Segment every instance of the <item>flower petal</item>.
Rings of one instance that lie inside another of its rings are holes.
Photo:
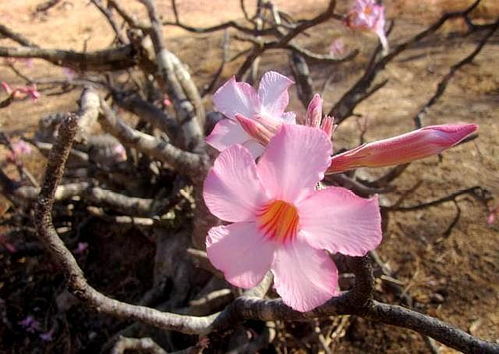
[[[233,145],[221,153],[214,162],[213,168],[209,171],[205,180],[203,194],[206,205],[212,214],[223,220],[231,222],[235,222],[255,220],[255,213],[267,199],[256,173],[256,167],[253,157],[247,149],[240,145]]]
[[[324,176],[324,171],[330,164],[331,143],[322,130],[303,126],[283,124],[279,131],[270,141],[257,166],[258,174],[270,198],[278,199],[293,203],[304,193],[309,192]]]
[[[223,119],[216,123],[216,124],[209,136],[205,138],[206,143],[218,150],[222,151],[231,146],[235,144],[242,144],[247,141],[250,137],[242,128],[238,123],[230,119]]]
[[[266,273],[269,269],[271,264],[275,247],[275,243],[270,242],[259,232],[255,223],[235,223],[230,225],[214,227],[210,229],[206,242],[207,252],[208,258],[215,267],[223,272],[228,282],[238,287],[249,288],[256,286],[263,278]]]
[[[309,311],[323,304],[332,297],[339,294],[338,281],[338,272],[334,263],[325,251],[312,248],[298,236],[296,239],[276,249],[271,269],[274,274],[274,282],[277,293],[281,296],[285,304],[298,311],[304,312]]]
[[[296,114],[293,112],[285,112],[281,117],[283,122],[287,124],[296,124]]]
[[[338,252],[349,256],[361,256],[374,249],[380,244],[382,237],[380,212],[377,196],[370,199],[360,198],[347,189],[339,187],[330,187],[322,190],[316,191],[297,205],[300,219],[300,226],[308,244],[317,249],[325,249],[332,253]]]
[[[264,146],[259,143],[255,140],[249,140],[242,144],[242,145],[249,150],[252,155],[255,159],[260,156],[264,152],[265,148]]]
[[[264,74],[260,82],[258,92],[263,108],[264,113],[276,117],[280,117],[284,112],[289,102],[289,98],[288,89],[294,82],[285,76],[273,71],[271,71]]]
[[[260,101],[256,90],[249,84],[242,82],[236,82],[235,77],[233,77],[217,90],[213,96],[213,100],[216,110],[222,113],[230,119],[235,119],[235,114],[238,113],[250,118],[255,116],[260,110]]]

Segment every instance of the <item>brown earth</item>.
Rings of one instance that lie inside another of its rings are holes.
[[[462,214],[448,235],[443,235],[457,214],[454,203],[447,203],[420,211],[392,213],[379,253],[414,300],[416,308],[449,322],[482,338],[496,341],[499,337],[498,286],[499,246],[497,225],[487,225],[488,209],[469,195],[457,198]],[[488,44],[472,63],[459,71],[451,81],[443,97],[430,111],[424,120],[425,125],[455,122],[470,122],[480,124],[480,138],[447,151],[440,159],[436,157],[413,163],[396,183],[397,192],[385,195],[384,203],[391,204],[418,183],[418,188],[405,199],[402,205],[411,205],[445,196],[457,190],[479,185],[491,191],[495,197],[499,191],[498,140],[499,86],[499,34],[496,33]],[[433,93],[438,82],[451,66],[473,50],[482,33],[463,39],[457,35],[462,29],[462,24],[454,23],[400,56],[386,68],[379,79],[388,78],[388,85],[356,108],[356,112],[367,120],[368,128],[365,139],[370,141],[399,134],[413,129],[412,117]],[[113,41],[112,33],[99,12],[85,1],[64,1],[45,16],[33,16],[33,10],[40,0],[12,1],[0,8],[0,21],[20,32],[43,47],[82,50],[85,44],[87,50],[105,48]],[[323,93],[327,111],[358,76],[369,52],[376,43],[373,37],[348,31],[336,24],[328,23],[315,30],[311,38],[299,38],[307,47],[319,52],[326,52],[332,37],[343,36],[352,48],[361,48],[361,54],[354,62],[341,66],[315,65],[311,67],[318,91],[328,79],[332,82]],[[426,353],[429,349],[417,333],[356,319],[350,322],[346,336],[334,343],[335,352],[358,353]],[[206,84],[220,61],[220,34],[191,36],[179,29],[167,27],[165,31],[171,48],[188,64],[199,86]],[[33,131],[39,118],[44,114],[74,109],[79,92],[75,91],[64,95],[45,95],[36,103],[18,102],[0,111],[0,129],[10,133],[28,133]],[[440,1],[411,2],[386,0],[388,17],[397,21],[390,39],[394,45],[419,30],[446,10],[462,8],[464,2]],[[42,294],[47,291],[34,287],[33,278],[41,277],[50,288],[46,267],[39,269],[36,261],[25,258],[12,264],[6,263],[0,284],[1,298],[5,301],[31,294],[43,302],[49,301]],[[240,18],[239,1],[213,0],[200,7],[197,0],[178,1],[181,18],[193,25],[211,25],[230,18]],[[281,1],[274,2],[296,17],[308,17],[324,8],[326,1],[310,0]],[[353,116],[335,132],[335,149],[352,147],[358,144],[358,120]],[[271,52],[263,57],[260,72],[271,69],[290,74],[286,55],[281,52]],[[63,77],[61,69],[36,60],[33,69],[17,66],[27,75],[34,78]],[[490,0],[481,5],[475,15],[486,21],[499,16],[499,3]],[[291,339],[277,339],[278,352],[307,352]],[[65,324],[66,332],[84,332],[91,324],[78,324],[79,314],[75,313]],[[5,66],[0,66],[0,80],[16,85],[23,82]],[[12,352],[22,352],[35,343],[21,335],[13,341]],[[94,265],[87,269],[91,281],[102,282],[100,289],[106,289],[105,280],[97,276],[98,268]],[[165,19],[172,15],[168,0],[157,1]],[[133,0],[125,3],[140,16],[142,8]],[[120,284],[113,283],[124,294],[131,286],[124,279]],[[380,297],[396,302],[396,298],[385,292],[379,282]],[[291,108],[303,111],[293,91]],[[224,77],[230,76],[237,64],[225,68]],[[129,266],[115,259],[112,264],[131,270]],[[18,309],[17,316],[29,314],[30,309]],[[377,176],[384,171],[376,170],[365,172]],[[124,249],[135,241],[127,237]],[[113,280],[114,272],[106,270],[106,276]],[[15,294],[10,290],[16,282],[19,286]],[[442,353],[454,352],[439,345]],[[98,321],[110,323],[108,319],[98,317]],[[2,39],[0,45],[13,45]],[[234,44],[233,50],[244,45]],[[287,329],[293,334],[293,324]],[[51,352],[42,347],[39,352]],[[113,254],[110,249],[103,254]],[[145,254],[151,250],[145,246]]]

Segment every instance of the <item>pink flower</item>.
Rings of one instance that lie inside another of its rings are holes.
[[[477,130],[478,126],[474,124],[446,124],[442,125],[429,126],[398,136],[362,145],[356,148],[334,156],[327,173],[337,173],[361,167],[380,167],[403,164],[412,161],[438,154],[455,145]]]
[[[373,32],[378,36],[383,48],[384,53],[387,54],[389,50],[388,41],[384,30],[385,24],[384,6],[377,4],[375,0],[356,0],[356,1],[351,11],[347,14],[346,21],[346,25],[352,29],[369,31]]]
[[[271,71],[264,74],[260,82],[258,91],[248,84],[243,82],[237,82],[233,77],[217,90],[213,97],[215,108],[228,118],[218,122],[210,135],[206,138],[206,142],[217,150],[222,151],[233,144],[241,144],[250,150],[255,157],[259,156],[263,151],[263,147],[259,141],[248,133],[238,122],[236,114],[256,122],[267,130],[273,135],[283,123],[295,124],[295,114],[291,112],[284,112],[289,102],[288,88],[293,84],[292,80],[276,72]]]
[[[295,125],[284,124],[270,141],[257,164],[248,149],[240,145],[233,145],[220,154],[208,174],[204,186],[204,199],[208,208],[214,215],[231,224],[210,228],[206,242],[208,257],[215,267],[223,272],[229,283],[242,288],[250,288],[258,284],[270,269],[274,275],[275,287],[285,304],[296,310],[305,312],[323,304],[330,298],[339,294],[337,268],[327,252],[361,256],[378,246],[381,241],[380,213],[377,197],[368,200],[358,197],[346,189],[337,186],[315,191],[315,186],[323,178],[325,169],[330,165],[331,143],[327,136],[319,129]]]

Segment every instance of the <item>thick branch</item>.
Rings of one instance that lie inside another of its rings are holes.
[[[38,47],[37,45],[22,35],[10,29],[6,26],[0,23],[0,34],[11,39],[20,44],[27,47]]]
[[[374,300],[365,317],[369,319],[382,322],[388,324],[411,329],[434,339],[448,346],[459,350],[465,353],[478,353],[482,354],[489,353],[491,354],[499,352],[499,345],[497,344],[481,340],[465,332],[453,327],[446,323],[431,317],[399,306],[386,304],[375,301]]]
[[[101,104],[104,115],[100,116],[100,121],[104,129],[118,139],[123,145],[137,149],[137,150],[168,164],[184,175],[194,177],[198,177],[200,173],[205,170],[207,163],[205,156],[181,150],[168,142],[162,141],[151,135],[146,134],[132,128],[123,121],[117,117],[103,100]]]
[[[179,126],[175,120],[150,102],[144,100],[137,95],[128,96],[124,97],[124,96],[114,92],[113,97],[116,103],[122,108],[131,112],[150,124],[164,132],[175,143],[178,133]]]
[[[160,203],[154,199],[133,197],[124,195],[113,191],[91,186],[89,183],[83,182],[79,183],[72,183],[58,186],[54,195],[55,200],[60,201],[76,197],[80,197],[95,205],[103,205],[128,215],[141,216],[150,216],[155,215],[155,211],[160,209],[170,201],[164,200]],[[11,194],[23,200],[36,200],[39,192],[39,188],[23,186],[17,189]]]
[[[127,69],[135,65],[135,53],[132,45],[128,45],[116,48],[84,53],[79,52],[55,49],[47,49],[32,47],[0,47],[0,57],[29,58],[38,58],[43,59],[55,65],[69,67],[79,71],[110,71]]]
[[[78,117],[70,114],[64,121],[59,131],[59,139],[51,152],[45,174],[44,181],[35,209],[35,222],[39,238],[53,258],[63,269],[66,274],[70,291],[78,298],[89,306],[100,312],[124,319],[141,321],[150,325],[167,330],[177,330],[186,333],[199,333],[205,330],[211,322],[211,317],[200,317],[184,316],[161,312],[150,308],[127,304],[107,297],[88,285],[82,271],[74,258],[59,237],[53,226],[51,213],[53,208],[55,191],[63,175],[65,162],[69,154],[74,137],[77,131]]]
[[[202,128],[204,125],[204,109],[201,102],[201,97],[188,72],[178,58],[166,48],[162,28],[155,5],[154,0],[140,0],[146,8],[151,22],[150,34],[156,55],[156,61],[161,79],[169,96],[173,101],[179,122],[181,126],[186,140],[185,147],[192,151],[198,150],[203,146],[202,135],[203,137]]]

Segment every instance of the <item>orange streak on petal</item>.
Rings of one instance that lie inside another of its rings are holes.
[[[258,215],[260,224],[259,226],[261,231],[269,238],[277,241],[284,242],[291,240],[295,237],[298,229],[299,216],[296,207],[289,203],[280,200],[276,200],[264,206]]]

